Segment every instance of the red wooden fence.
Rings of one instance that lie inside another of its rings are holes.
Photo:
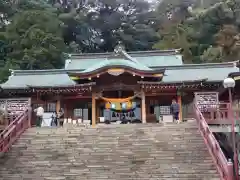
[[[214,108],[210,108],[208,114],[207,113],[203,113],[203,114],[206,119],[209,125],[210,124],[230,124],[232,123],[231,118],[232,117],[230,113],[233,113],[234,120],[239,121],[240,121],[240,109],[232,107],[234,108],[231,111],[230,108],[230,104],[228,103],[220,103]]]
[[[213,159],[218,171],[220,175],[221,180],[234,180],[233,169],[233,163],[228,161],[225,156],[223,152],[220,147],[218,142],[211,131],[210,130],[208,124],[198,106],[199,105],[194,104],[194,110],[196,117],[197,122],[198,124],[199,130],[210,153]]]
[[[23,112],[16,117],[5,129],[0,135],[0,153],[4,153],[8,151],[11,146],[19,137],[26,129],[30,127],[31,123],[31,115],[32,111],[31,108],[26,108]]]

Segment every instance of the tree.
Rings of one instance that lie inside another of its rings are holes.
[[[216,62],[231,61],[239,59],[238,50],[238,30],[239,32],[236,14],[237,9],[232,0],[224,2],[217,3],[212,7],[206,10],[201,13],[190,19],[188,23],[191,23],[195,28],[195,32],[192,36],[198,43],[198,53],[194,55],[200,57],[201,62]]]
[[[224,25],[220,31],[216,34],[216,43],[217,47],[219,47],[221,51],[221,55],[225,62],[226,61],[232,61],[237,60],[240,56],[240,35],[236,26],[232,25]]]
[[[42,10],[32,10],[28,11],[24,11],[20,13],[13,17],[12,22],[7,28],[5,33],[5,37],[8,41],[8,46],[9,52],[7,56],[8,61],[13,65],[21,69],[36,69],[53,68],[62,67],[63,63],[62,58],[62,52],[64,52],[65,46],[63,40],[61,36],[61,23],[58,19],[56,15],[48,11]]]
[[[168,48],[182,48],[185,62],[192,62],[196,63],[207,62],[217,62],[234,60],[238,59],[237,48],[238,41],[237,36],[239,29],[238,21],[239,17],[238,12],[239,7],[237,2],[232,0],[221,2],[217,0],[212,1],[216,2],[213,6],[206,9],[201,9],[195,4],[187,16],[186,15],[186,11],[182,11],[185,15],[179,16],[177,17],[183,17],[176,19],[168,19],[168,23],[164,23],[165,30],[160,30],[159,33],[162,39],[153,47],[157,48],[161,48],[164,46]],[[179,33],[179,27],[184,27],[182,33]],[[182,7],[184,5],[176,4],[178,1],[174,3],[176,5],[175,10],[178,6]],[[233,32],[233,28],[230,27],[235,27],[235,32]],[[227,43],[227,38],[231,38],[229,40]],[[179,0],[180,3],[184,1]],[[166,38],[170,36],[170,39]],[[234,45],[230,44],[233,43]]]
[[[157,20],[151,7],[147,1],[141,0],[102,0],[94,1],[96,0],[86,1],[58,1],[56,0],[51,2],[54,6],[58,8],[59,17],[64,23],[64,40],[68,45],[74,42],[80,46],[82,52],[100,52],[113,51],[114,47],[120,42],[124,44],[127,50],[147,50],[152,48],[152,46],[158,38],[154,25],[155,26]]]

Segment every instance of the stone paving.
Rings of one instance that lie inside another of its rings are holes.
[[[137,124],[115,125],[107,125],[96,128],[73,127],[55,128],[32,128],[26,131],[7,154],[0,160],[0,180],[88,180],[166,180],[219,180],[218,174],[209,154],[197,129],[194,122],[189,123],[160,125],[162,124]]]

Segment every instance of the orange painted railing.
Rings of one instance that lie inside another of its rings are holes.
[[[194,110],[196,117],[197,122],[198,124],[199,130],[210,153],[216,166],[218,171],[220,175],[221,180],[234,180],[233,169],[233,163],[228,161],[223,152],[218,142],[211,131],[210,130],[208,124],[198,106],[199,105],[194,104]]]
[[[0,153],[4,153],[8,151],[13,143],[14,143],[25,130],[30,127],[31,123],[31,108],[29,108],[24,111],[18,116],[17,115],[16,119],[11,122],[4,130],[0,135]]]

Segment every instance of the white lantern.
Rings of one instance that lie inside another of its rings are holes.
[[[226,78],[223,82],[224,89],[225,88],[234,88],[235,86],[235,80],[231,78]]]

